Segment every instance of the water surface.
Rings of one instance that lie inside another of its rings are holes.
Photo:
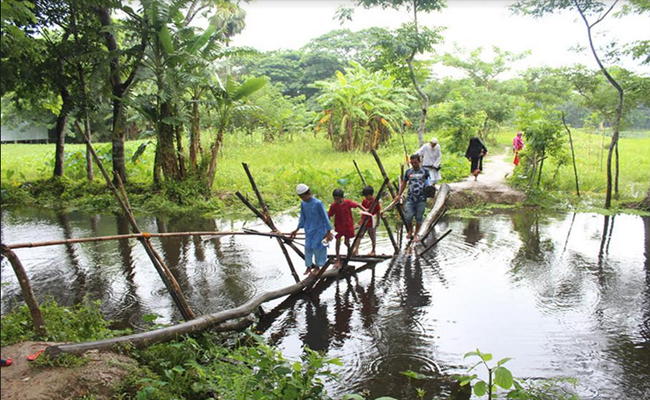
[[[584,399],[650,399],[650,218],[624,215],[609,217],[593,214],[541,214],[520,211],[470,219],[446,217],[438,224],[435,235],[452,228],[452,233],[425,256],[405,255],[321,287],[307,295],[285,302],[280,299],[263,306],[270,315],[259,322],[266,338],[289,358],[298,359],[304,344],[343,360],[344,366],[337,369],[341,380],[327,384],[334,398],[349,392],[368,392],[372,398],[387,394],[401,399],[416,398],[415,386],[427,390],[427,397],[448,397],[453,389],[448,376],[465,371],[472,363],[462,355],[477,348],[494,354],[495,359],[514,357],[507,365],[517,377],[533,379],[566,376],[578,378],[577,393]],[[124,240],[15,250],[24,265],[39,299],[51,295],[61,304],[72,305],[87,296],[102,300],[102,312],[118,326],[143,327],[142,316],[153,312],[162,316],[157,322],[172,322],[181,318],[138,240]],[[153,239],[154,244],[178,280],[193,310],[198,314],[210,313],[236,306],[258,294],[294,283],[284,258],[274,239],[238,236]],[[56,213],[42,209],[2,210],[2,242],[7,244],[128,233],[128,222],[112,214]],[[218,230],[237,230],[243,226],[266,230],[256,222],[145,217],[137,220],[143,232]],[[2,314],[20,300],[20,290],[10,265],[2,260]],[[292,231],[297,219],[289,216],[275,218],[280,230]],[[379,232],[379,253],[393,251],[385,232]],[[432,378],[410,382],[401,372],[410,369]],[[363,242],[361,253],[369,251],[369,243]],[[294,263],[302,270],[300,258],[293,256]]]

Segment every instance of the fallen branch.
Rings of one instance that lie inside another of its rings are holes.
[[[47,347],[45,351],[46,356],[55,357],[62,354],[82,354],[90,350],[104,350],[116,346],[130,346],[136,348],[144,348],[159,343],[177,339],[184,335],[193,334],[219,325],[227,321],[244,317],[256,311],[260,305],[268,301],[291,294],[300,292],[315,281],[315,277],[311,276],[295,284],[273,291],[262,294],[235,308],[195,318],[190,321],[152,331],[139,333],[116,338],[81,343],[58,345]]]

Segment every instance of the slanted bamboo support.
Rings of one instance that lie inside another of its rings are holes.
[[[193,319],[195,316],[184,296],[174,276],[154,250],[147,237],[143,237],[139,239],[143,245],[152,263],[180,311],[184,319]],[[130,207],[128,200],[118,173],[113,173],[121,190],[124,195],[124,199],[121,198],[119,193],[102,164],[96,152],[90,143],[90,139],[84,135],[83,137],[109,188],[112,192],[118,203],[124,212],[131,226],[132,230],[136,233],[141,233]]]
[[[350,260],[353,251],[359,243],[362,237],[365,235],[367,222],[370,217],[366,215],[364,215],[361,220],[361,224],[356,234],[353,242],[348,250],[348,253],[341,266],[339,273],[343,272],[347,266]],[[378,203],[384,191],[389,184],[390,186],[390,181],[387,179],[385,179],[379,191],[377,196],[371,205],[370,210],[374,209]]]
[[[29,279],[23,266],[20,260],[14,252],[8,247],[3,244],[1,244],[2,255],[6,257],[10,263],[18,279],[25,302],[27,305],[31,315],[35,331],[38,336],[43,337],[46,335],[46,330],[44,321],[37,301],[34,295]]]
[[[263,220],[271,230],[275,233],[279,232],[274,223],[271,216],[267,206],[264,201],[262,196],[246,163],[242,163],[250,182],[253,189],[258,199],[258,201],[262,209],[262,213],[265,217]],[[284,243],[280,237],[275,237],[283,253],[288,264],[292,274],[296,282],[300,281],[292,261]]]
[[[394,237],[388,221],[386,217],[382,214],[380,213],[379,215],[381,220],[385,227],[390,240],[395,252],[399,252],[399,247]],[[365,188],[367,185],[365,179],[361,173],[360,169],[359,169],[355,160],[353,160],[353,162],[360,178]]]
[[[376,151],[373,149],[371,152],[385,180],[390,180]],[[406,219],[401,204],[397,203],[396,208],[404,225],[406,225]],[[393,200],[397,197],[397,194],[392,186],[389,183],[388,188]]]
[[[419,253],[419,256],[421,256],[430,250],[439,242],[443,239],[450,233],[453,231],[450,229],[443,234],[443,235],[438,238],[431,244],[425,249]]]

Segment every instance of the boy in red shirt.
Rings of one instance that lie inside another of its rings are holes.
[[[336,233],[336,261],[334,265],[335,269],[341,267],[340,252],[341,237],[345,238],[345,244],[348,249],[348,254],[350,250],[350,238],[354,238],[355,234],[354,225],[354,221],[351,210],[353,208],[360,208],[366,211],[362,206],[355,202],[344,198],[344,193],[342,189],[335,189],[333,192],[333,197],[334,201],[330,206],[328,213],[329,218],[330,217],[334,216],[334,226]]]
[[[376,226],[378,226],[378,222],[380,217],[381,205],[379,201],[378,201],[374,209],[368,212],[372,214],[372,218],[368,217],[367,219],[366,230],[371,239],[372,247],[372,251],[367,255],[373,256],[375,255],[376,247]],[[369,210],[375,200],[374,193],[374,188],[371,186],[366,186],[362,191],[364,198],[361,205],[363,210]]]

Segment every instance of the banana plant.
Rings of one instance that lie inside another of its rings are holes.
[[[214,99],[212,102],[215,113],[215,124],[217,128],[217,134],[211,147],[211,157],[207,177],[207,184],[208,188],[212,188],[216,171],[216,162],[219,150],[222,145],[224,132],[229,128],[233,115],[237,112],[242,111],[251,106],[246,103],[247,98],[260,89],[267,83],[267,79],[262,77],[251,77],[246,79],[240,83],[236,82],[229,74],[224,83],[216,73],[213,78],[213,85],[211,89]]]
[[[335,80],[315,82],[315,86],[322,89],[322,93],[317,99],[323,110],[317,117],[317,126],[327,123],[329,136],[335,148],[342,151],[353,151],[361,148],[367,151],[377,148],[380,144],[385,142],[397,129],[405,119],[406,103],[413,99],[406,90],[395,85],[394,78],[382,71],[370,72],[358,63],[351,63],[352,67],[345,69],[345,73],[337,71]]]

